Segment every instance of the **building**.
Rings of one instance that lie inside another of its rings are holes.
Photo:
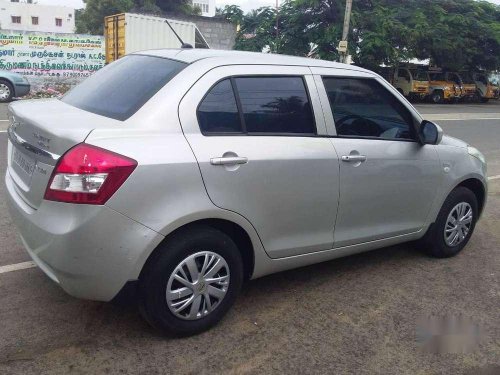
[[[194,23],[203,37],[203,39],[211,49],[232,50],[234,46],[236,37],[236,27],[234,24],[227,20],[216,17],[201,16],[172,14],[167,13],[163,15],[165,18]]]
[[[216,0],[192,0],[193,6],[195,7],[199,7],[201,10],[201,15],[205,17],[213,17],[215,16],[216,6]]]
[[[53,32],[60,33],[74,33],[75,29],[75,11],[72,7],[34,4],[32,0],[0,0],[0,29],[28,31]]]

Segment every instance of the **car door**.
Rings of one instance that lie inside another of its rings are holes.
[[[317,91],[310,71],[307,67],[239,65],[216,68],[207,73],[193,86],[180,103],[179,114],[184,133],[197,159],[209,197],[216,206],[236,212],[246,218],[255,227],[268,254],[275,258],[329,249],[333,246],[333,229],[337,212],[339,189],[339,162],[333,146],[328,138],[324,138],[326,129]]]
[[[354,74],[344,73],[333,74],[327,70],[317,68],[312,70],[319,75],[315,77],[325,113],[327,127],[332,135],[331,140],[340,158],[340,201],[334,236],[334,248],[414,233],[420,231],[425,224],[441,180],[441,169],[437,151],[433,145],[422,145],[417,140],[416,133],[420,120],[418,114],[412,110],[410,105],[401,100],[394,89],[380,79],[368,73],[358,72]]]

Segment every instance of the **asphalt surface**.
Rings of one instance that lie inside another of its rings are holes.
[[[227,317],[211,331],[190,338],[176,339],[161,337],[143,321],[134,305],[117,306],[112,304],[77,300],[67,295],[37,268],[0,273],[0,374],[128,373],[133,374],[233,373],[346,374],[500,374],[500,178],[490,182],[487,207],[467,248],[455,258],[442,260],[428,258],[408,244],[396,246],[265,277],[248,283]],[[489,176],[500,175],[500,101],[483,105],[417,105],[420,111],[440,124],[448,134],[465,140],[482,150],[489,160]],[[479,343],[469,347],[466,353],[438,353],[423,351],[418,341],[419,317],[465,317],[479,327]],[[3,182],[0,186],[0,267],[29,260],[17,236],[5,206],[5,188]],[[0,174],[4,176],[6,165],[6,133],[0,132]],[[5,120],[5,105],[0,105],[0,120]],[[0,121],[1,132],[8,123]]]

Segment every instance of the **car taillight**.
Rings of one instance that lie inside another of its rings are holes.
[[[112,196],[130,175],[137,166],[137,162],[132,159],[98,147],[82,143],[66,152],[58,162],[51,176],[44,198],[48,200],[71,203],[102,205]]]

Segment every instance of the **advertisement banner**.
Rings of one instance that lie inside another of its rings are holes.
[[[76,84],[104,66],[105,61],[104,48],[104,40],[103,36],[14,31],[10,30],[0,30],[0,70],[7,70],[25,75],[35,89],[57,88],[59,86],[71,86]]]

